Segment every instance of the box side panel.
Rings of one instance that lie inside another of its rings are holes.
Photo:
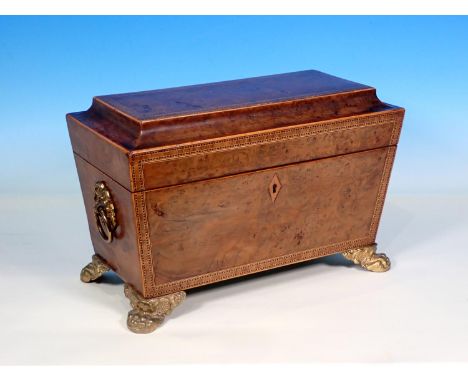
[[[68,128],[73,151],[88,162],[101,170],[125,188],[131,191],[130,171],[129,166],[128,151],[103,135],[97,132],[97,126],[98,124],[104,129],[112,130],[112,126],[109,122],[90,117],[86,112],[67,116]],[[101,126],[103,123],[109,125]]]
[[[132,154],[132,174],[135,190],[140,191],[229,175],[283,165],[328,157],[393,145],[397,143],[404,113],[403,109],[396,109],[388,112],[310,124],[293,126],[245,135],[195,143],[188,145],[171,146],[164,149]]]
[[[143,193],[148,225],[147,257],[143,257],[143,268],[152,268],[153,282],[147,289],[147,294],[156,296],[269,269],[373,243],[390,170],[395,147],[388,147],[233,176],[154,190]]]
[[[75,160],[77,168],[84,201],[89,227],[92,242],[95,252],[104,258],[118,275],[126,282],[135,287],[138,291],[143,292],[141,265],[137,243],[135,218],[132,194],[115,181],[75,154]],[[100,235],[97,227],[94,212],[94,186],[97,181],[104,181],[110,191],[115,207],[117,224],[118,224],[115,237],[112,242],[108,243],[103,240]]]

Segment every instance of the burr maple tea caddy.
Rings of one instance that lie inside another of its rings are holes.
[[[125,282],[125,293],[132,306],[127,322],[130,331],[147,333],[155,329],[169,312],[184,300],[187,289],[337,253],[371,271],[381,272],[389,269],[390,263],[385,255],[376,253],[375,239],[404,114],[404,109],[381,102],[374,88],[311,70],[285,74],[169,89],[95,97],[89,111],[67,114],[67,121],[95,253],[91,262],[81,272],[81,281],[88,282],[95,280],[108,270],[114,270]]]

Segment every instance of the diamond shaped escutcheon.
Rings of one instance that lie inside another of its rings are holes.
[[[269,192],[272,202],[276,202],[275,201],[282,187],[281,183],[277,174],[275,174],[271,181],[269,185]]]

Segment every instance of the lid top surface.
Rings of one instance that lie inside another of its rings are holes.
[[[228,81],[140,92],[101,96],[95,97],[97,101],[140,122],[162,119],[172,117],[207,113],[211,112],[285,101],[297,99],[311,98],[329,94],[357,91],[372,88],[368,86],[343,79],[313,70]]]

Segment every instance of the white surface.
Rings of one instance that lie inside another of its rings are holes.
[[[265,275],[189,293],[186,301],[169,317],[161,328],[149,335],[136,335],[127,330],[125,320],[129,307],[119,279],[111,274],[98,284],[81,284],[78,271],[91,259],[92,251],[80,195],[44,199],[0,198],[0,364],[101,364],[230,362],[397,361],[468,361],[468,197],[388,197],[378,237],[379,249],[389,255],[393,264],[391,271],[383,274],[373,274],[348,265],[338,255]]]

